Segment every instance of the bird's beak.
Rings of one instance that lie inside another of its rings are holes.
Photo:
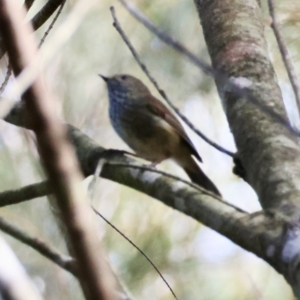
[[[106,82],[108,82],[109,78],[104,76],[100,74],[97,74]]]

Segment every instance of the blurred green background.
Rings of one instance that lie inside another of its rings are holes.
[[[70,16],[80,1],[68,0],[61,15],[43,46],[45,50],[54,50],[54,54],[50,61],[45,61],[43,69],[47,85],[56,98],[62,119],[79,128],[104,147],[111,148],[128,149],[112,129],[108,117],[108,101],[104,82],[98,77],[98,73],[109,76],[118,73],[127,73],[138,77],[148,85],[156,96],[160,98],[138,66],[113,26],[109,7],[114,4],[120,23],[143,60],[166,93],[188,118],[209,137],[230,150],[235,151],[234,143],[212,79],[206,76],[186,59],[165,45],[132,18],[118,1],[95,1],[86,15],[76,14],[79,26],[58,50],[54,37],[64,30],[70,31]],[[187,217],[138,192],[101,178],[97,184],[93,202],[100,212],[114,224],[148,255],[163,274],[181,300],[210,300],[294,299],[291,290],[282,277],[263,261],[232,243],[227,239]],[[135,299],[151,300],[155,299],[162,300],[173,299],[169,290],[148,262],[125,240],[102,220],[97,218],[99,231],[103,239],[107,254],[116,270],[128,287]],[[15,189],[44,179],[32,137],[26,131],[0,121],[0,191]],[[162,29],[180,41],[203,60],[210,62],[193,1],[173,0],[135,0],[135,4]],[[74,278],[28,247],[1,233],[13,248],[46,299],[82,299],[82,295]],[[260,206],[252,189],[242,180],[232,174],[232,162],[230,158],[212,148],[187,129],[204,162],[203,169],[217,185],[227,200],[250,212],[259,210]],[[46,198],[42,198],[1,209],[0,215],[13,222],[33,235],[41,238],[65,252],[65,246]],[[296,69],[299,69],[299,57],[300,3],[292,0],[281,1],[276,1],[281,28]],[[293,123],[299,126],[299,118],[295,108],[293,95],[271,29],[265,1],[262,1],[265,29],[271,58],[274,64],[287,108]],[[184,172],[173,163],[168,161],[162,163],[158,168],[186,178]],[[33,15],[45,2],[36,0],[28,16]],[[36,34],[38,40],[47,28],[48,22]],[[5,74],[6,60],[1,59],[2,78]],[[91,179],[84,180],[86,187]],[[87,5],[92,1],[82,0]]]

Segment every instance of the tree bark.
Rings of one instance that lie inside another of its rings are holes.
[[[195,0],[213,67],[230,78],[236,80],[247,80],[248,84],[247,91],[257,99],[258,105],[253,103],[246,97],[241,97],[226,87],[223,80],[216,80],[216,84],[223,103],[225,112],[238,149],[239,157],[245,169],[247,182],[253,187],[266,214],[272,212],[272,218],[283,219],[285,224],[282,239],[277,246],[277,250],[273,249],[274,244],[270,243],[266,250],[269,257],[277,253],[276,258],[272,263],[285,277],[292,286],[296,295],[300,298],[299,252],[300,248],[299,230],[300,222],[300,149],[297,138],[289,129],[269,114],[262,107],[270,109],[288,122],[281,94],[272,65],[269,59],[265,37],[259,2],[255,0]]]
[[[224,105],[224,109],[234,136],[241,162],[246,172],[245,180],[253,187],[263,208],[261,212],[249,214],[232,206],[211,194],[156,173],[155,170],[147,170],[130,158],[112,151],[107,151],[73,126],[68,127],[69,137],[75,149],[84,176],[93,175],[100,158],[106,162],[101,172],[101,176],[128,186],[147,194],[199,221],[227,237],[238,245],[262,258],[283,275],[292,287],[296,296],[300,299],[300,241],[299,237],[300,219],[300,163],[298,159],[300,150],[297,139],[286,126],[263,108],[273,111],[280,117],[288,122],[281,95],[273,68],[269,58],[263,30],[259,0],[195,0],[203,28],[204,34],[214,69],[222,74],[226,74],[228,79],[247,82],[244,95],[235,93],[224,81],[223,75],[215,81]],[[5,118],[7,122],[30,129],[30,124],[24,118],[22,102]],[[28,199],[28,196],[20,191],[13,194],[0,195],[0,200],[8,196],[12,197],[11,203],[21,202],[21,197]],[[43,185],[41,189],[36,188],[36,196],[51,192]],[[33,185],[27,190],[32,198],[35,194],[35,190]],[[253,102],[246,96],[250,93],[259,104]],[[134,164],[131,168],[128,164]]]

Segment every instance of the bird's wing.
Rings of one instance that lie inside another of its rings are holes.
[[[196,149],[184,130],[184,129],[181,124],[177,119],[164,104],[154,97],[152,96],[150,104],[146,105],[149,110],[154,114],[160,117],[165,120],[168,124],[172,126],[185,141],[191,150],[193,155],[202,163],[202,159],[196,150]]]

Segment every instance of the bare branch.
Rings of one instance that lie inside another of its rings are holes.
[[[48,28],[44,34],[38,46],[38,48],[40,48],[46,39],[48,35],[54,26],[54,25],[56,22],[61,13],[66,2],[66,0],[64,0],[60,6],[55,16],[51,22]]]
[[[41,300],[42,298],[39,294],[36,288],[26,273],[25,270],[18,260],[16,256],[9,246],[5,242],[1,237],[0,240],[0,284],[1,298],[9,300]]]
[[[211,140],[192,124],[186,116],[184,116],[168,97],[164,91],[160,88],[157,82],[154,78],[150,73],[146,66],[141,60],[139,56],[126,35],[122,29],[116,16],[114,7],[110,8],[114,22],[113,24],[116,29],[119,33],[123,40],[130,50],[133,56],[138,64],[153,84],[159,93],[170,106],[183,122],[187,124],[191,130],[192,130],[205,141],[213,147],[221,152],[230,156],[233,157],[236,155],[234,153],[224,148]]]
[[[85,176],[93,175],[100,159],[106,161],[102,168],[101,177],[109,179],[128,186],[151,196],[169,206],[180,211],[189,216],[220,232],[225,228],[225,235],[234,240],[238,232],[248,227],[246,223],[237,230],[236,223],[243,222],[242,219],[249,215],[231,204],[225,202],[214,194],[195,186],[191,183],[180,180],[176,177],[154,169],[150,169],[138,164],[132,159],[123,155],[119,151],[111,150],[106,150],[76,128],[69,124],[69,137],[76,150],[77,156]],[[241,234],[240,238],[247,244],[248,236]],[[253,247],[252,242],[245,247]],[[37,197],[42,196],[38,192]],[[22,197],[21,191],[18,196]],[[230,217],[231,223],[227,222]],[[20,197],[17,201],[21,202]],[[31,194],[32,198],[35,195]]]
[[[96,235],[97,231],[92,221],[90,208],[85,200],[85,195],[81,186],[82,177],[78,170],[78,165],[73,150],[67,140],[65,130],[56,115],[53,105],[53,101],[41,80],[38,76],[33,84],[23,95],[26,104],[26,108],[30,115],[32,127],[36,134],[41,156],[55,193],[57,204],[61,211],[63,221],[66,226],[68,234],[78,264],[80,282],[87,299],[115,299],[113,278],[108,269],[102,255],[100,242]],[[6,46],[13,71],[16,76],[33,61],[36,54],[36,49],[29,25],[23,24],[24,16],[24,11],[18,9],[17,3],[12,0],[0,0],[0,29]]]
[[[48,181],[44,181],[39,183],[29,185],[20,189],[13,190],[1,192],[0,195],[0,207],[3,207],[9,205],[16,204],[29,200],[47,195],[53,192],[50,185]]]
[[[282,248],[282,242],[285,238],[286,230],[289,220],[283,219],[281,212],[277,215],[275,211],[266,213],[262,212],[250,215],[217,197],[198,187],[197,189],[188,182],[180,181],[175,177],[169,175],[159,174],[160,171],[149,169],[136,163],[132,158],[123,155],[122,151],[114,150],[106,150],[76,128],[69,124],[69,137],[76,151],[82,170],[86,176],[93,175],[100,159],[106,162],[103,166],[101,173],[101,177],[106,178],[140,191],[189,216],[222,234],[243,248],[254,253],[268,262],[277,270],[282,273],[286,267],[285,263],[281,263],[280,255]],[[17,122],[17,110],[19,114],[19,120],[23,120],[20,114],[22,109],[15,110],[13,120],[15,124],[24,124],[24,122]],[[272,254],[270,255],[268,247],[271,243],[272,247]]]
[[[117,232],[128,242],[139,252],[140,252],[143,257],[148,261],[155,270],[166,285],[172,294],[174,298],[178,300],[178,298],[173,290],[158,268],[156,266],[144,251],[143,251],[134,243],[122,232],[114,225],[107,219],[97,210],[93,207],[92,207],[95,213],[114,229]]]
[[[48,1],[36,15],[32,18],[31,23],[34,29],[35,30],[36,30],[42,26],[51,16],[55,11],[65,0],[48,0]],[[0,59],[2,58],[6,51],[6,50],[3,44],[3,38],[4,37],[0,36]],[[29,0],[28,3],[31,4],[29,3],[33,0]]]
[[[291,84],[294,92],[295,97],[299,115],[300,115],[300,89],[299,78],[298,78],[287,48],[285,44],[284,39],[280,31],[278,24],[277,17],[276,19],[275,6],[273,0],[268,0],[269,11],[272,18],[272,22],[271,27],[273,30],[281,55],[283,61],[289,78]]]
[[[267,115],[272,117],[274,121],[275,121],[287,128],[291,133],[299,137],[300,135],[300,130],[297,129],[291,126],[286,117],[284,117],[279,113],[270,105],[260,102],[254,94],[251,89],[253,82],[249,81],[244,77],[228,78],[225,72],[211,67],[211,66],[200,59],[181,44],[165,33],[156,26],[132,4],[130,4],[124,0],[119,0],[132,16],[142,24],[150,31],[162,41],[168,45],[173,49],[187,58],[196,66],[200,68],[204,73],[213,77],[216,81],[221,83],[222,87],[219,91],[222,99],[224,94],[231,93],[239,97],[245,98]]]
[[[66,3],[66,0],[64,0],[59,9],[48,28],[44,34],[38,46],[40,48],[46,39],[53,27],[59,16],[60,15],[65,3]],[[4,90],[8,83],[10,77],[12,73],[10,66],[8,64],[6,75],[4,80],[0,88],[0,95],[2,94]],[[28,10],[30,8],[34,0],[30,0],[25,2]]]
[[[108,166],[112,166],[121,168],[126,168],[133,169],[141,171],[146,171],[154,174],[160,175],[164,178],[168,179],[172,179],[189,187],[197,191],[201,194],[208,195],[224,203],[240,212],[245,213],[242,209],[224,200],[217,195],[193,183],[163,171],[140,165],[136,162],[132,160],[129,160],[133,163],[126,163],[114,162],[116,161],[126,159],[128,159],[118,152],[118,150],[106,150],[99,146],[99,152],[98,158],[104,163]],[[40,197],[48,195],[54,193],[48,181],[44,181],[42,182],[26,186],[16,190],[12,190],[6,191],[0,193],[0,207],[21,203],[30,200]],[[107,155],[107,153],[111,154],[111,153],[115,152],[113,158],[106,161],[104,159]],[[98,149],[91,149],[88,151],[97,151]],[[107,178],[114,181],[114,178]],[[87,177],[92,174],[86,174]],[[82,162],[82,164],[86,164],[86,162]],[[99,173],[99,177],[103,173]]]
[[[77,266],[74,259],[70,257],[60,253],[55,249],[51,246],[47,244],[43,241],[37,238],[32,237],[24,231],[19,228],[11,223],[5,220],[4,218],[0,217],[0,230],[1,230],[22,242],[31,247],[38,252],[59,266],[72,274],[77,277]]]

